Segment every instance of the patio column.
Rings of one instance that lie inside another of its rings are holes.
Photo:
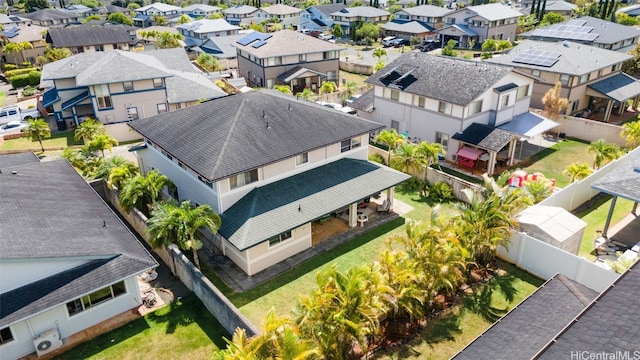
[[[634,202],[633,208],[632,209],[632,213],[637,216],[637,212],[638,202]]]
[[[351,227],[355,227],[357,224],[357,203],[354,203],[349,206],[349,226]]]
[[[607,107],[605,111],[605,115],[603,120],[606,124],[607,123],[609,122],[613,107],[613,102],[612,100],[608,100]]]
[[[626,110],[627,104],[627,100],[626,100],[622,102],[621,103],[618,110],[618,115],[623,115]]]
[[[387,200],[388,200],[390,205],[389,208],[392,209],[393,207],[394,191],[394,187],[389,187],[386,192]]]
[[[487,173],[488,175],[492,175],[495,169],[496,159],[496,152],[494,151],[489,151],[489,158],[488,162]]]
[[[514,164],[517,139],[513,137],[509,144],[509,148],[508,153],[509,155],[508,166],[512,166]]]
[[[615,206],[617,200],[617,196],[613,196],[611,202],[610,208],[607,217],[602,233],[602,237],[609,239],[608,238],[607,233],[608,231]]]
[[[632,109],[636,109],[638,108],[638,104],[640,100],[640,94],[639,94],[635,96],[633,101],[632,108]]]

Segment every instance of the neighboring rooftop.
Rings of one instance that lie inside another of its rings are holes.
[[[264,7],[260,9],[270,15],[284,15],[295,14],[299,13],[304,10],[283,4],[276,4],[270,6]]]
[[[207,180],[212,182],[275,162],[334,143],[379,129],[381,125],[330,109],[320,105],[269,91],[259,91],[225,97],[173,112],[130,122],[129,125],[143,136]]]
[[[488,62],[499,64],[509,65],[514,67],[532,69],[561,74],[577,75],[578,76],[596,71],[605,68],[609,68],[613,65],[629,60],[633,57],[627,54],[574,42],[567,41],[559,42],[552,42],[528,40],[524,40],[517,46],[504,55],[494,57],[486,60]],[[542,62],[536,62],[536,57],[531,57],[527,58],[525,56],[537,52],[544,52],[557,58],[557,61],[548,66]]]
[[[69,19],[78,19],[78,15],[66,10],[62,9],[48,9],[42,9],[29,13],[21,15],[23,17],[28,18],[32,20],[39,21],[51,21]]]
[[[212,6],[207,4],[192,4],[182,8],[182,12],[185,13],[191,13],[196,11],[209,12],[220,12],[221,8],[216,6]]]
[[[118,27],[98,27],[81,26],[77,27],[54,29],[49,29],[46,36],[46,41],[53,44],[56,48],[63,48],[84,46],[108,44],[116,44],[131,43],[131,37],[126,29]]]
[[[202,19],[188,23],[179,25],[176,28],[191,31],[196,34],[204,34],[214,32],[226,31],[239,30],[241,27],[229,24],[226,20],[222,19]]]
[[[198,47],[202,51],[221,59],[230,58],[237,58],[237,53],[236,49],[234,45],[237,40],[245,36],[247,34],[238,34],[236,35],[232,35],[209,38],[203,44]]]
[[[265,58],[275,56],[297,55],[301,53],[313,53],[331,51],[339,51],[345,49],[341,46],[287,29],[266,34],[258,33],[249,34],[237,41],[233,46],[259,58]],[[256,40],[248,41],[254,37]]]
[[[330,15],[347,18],[356,17],[362,17],[369,18],[374,17],[387,16],[391,14],[387,11],[383,10],[373,7],[369,6],[360,6],[356,7],[348,7],[336,12],[335,12]]]
[[[389,31],[396,31],[400,32],[413,34],[417,34],[435,31],[432,27],[423,22],[419,21],[405,21],[393,20],[383,25],[382,28]]]
[[[226,14],[243,15],[247,15],[255,12],[259,9],[257,8],[252,6],[246,5],[236,5],[238,6],[231,7],[223,10],[223,13]]]
[[[470,103],[488,89],[492,88],[499,81],[513,70],[509,67],[481,62],[427,54],[418,52],[410,52],[404,54],[368,78],[366,82],[375,85],[399,89],[403,91],[430,98],[445,101],[464,106]]]
[[[145,6],[139,8],[134,11],[139,12],[145,12],[152,9],[155,9],[161,12],[167,12],[174,11],[181,12],[183,8],[176,6],[159,2],[155,2],[155,3]]]
[[[414,16],[433,17],[443,17],[447,14],[453,11],[444,7],[440,7],[432,5],[421,5],[419,6],[403,8],[401,11],[409,14]]]
[[[28,42],[37,42],[44,39],[42,33],[48,29],[37,25],[30,24],[25,25],[20,25],[16,27],[6,28],[0,33],[9,40],[8,41],[13,43]]]
[[[485,4],[465,7],[456,11],[471,11],[481,17],[490,21],[495,21],[505,19],[513,18],[517,18],[524,15],[518,11],[513,9],[509,6],[504,5],[500,3],[488,3],[490,4]]]
[[[313,8],[327,16],[333,14],[331,13],[337,12],[347,7],[344,3],[333,3],[331,4],[325,4],[312,6],[312,9]]]

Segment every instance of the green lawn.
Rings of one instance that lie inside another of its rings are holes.
[[[73,131],[66,131],[62,132],[52,132],[51,137],[42,141],[45,148],[58,148],[78,145],[82,145],[82,141],[75,141],[73,137]],[[3,144],[0,146],[0,150],[29,149],[40,149],[40,144],[36,141],[32,141],[25,137],[15,139],[5,140]]]
[[[6,97],[6,93],[1,91],[0,92],[0,107],[4,106]]]
[[[209,360],[216,349],[226,347],[222,337],[230,338],[228,334],[193,293],[189,295],[126,325],[80,345],[57,357],[56,359],[117,359],[122,360],[133,359],[198,359]]]
[[[491,293],[490,306],[484,307],[482,312],[475,311],[469,298],[448,310],[444,316],[428,325],[423,331],[406,345],[388,349],[374,357],[381,360],[402,359],[449,359],[483,332],[500,316],[512,309],[539,287],[544,281],[510,264],[503,263],[502,267],[507,271],[507,275],[492,280],[486,285],[495,290]],[[513,294],[513,298],[509,299],[500,291],[495,291],[498,287],[498,283],[505,285]],[[484,297],[478,295],[476,303],[481,303]]]
[[[569,139],[564,139],[550,147],[536,154],[522,164],[516,165],[529,173],[541,172],[547,179],[556,179],[556,186],[561,187],[566,187],[569,183],[569,178],[562,174],[565,168],[569,165],[576,162],[586,162],[590,165],[593,165],[594,155],[588,152],[589,143],[581,141]]]

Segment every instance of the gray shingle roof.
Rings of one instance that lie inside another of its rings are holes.
[[[568,323],[576,316],[596,297],[598,293],[562,275],[556,275],[540,287],[533,293],[467,346],[453,358],[457,360],[472,359],[490,359],[495,360],[530,359]]]
[[[199,48],[203,51],[213,55],[217,58],[223,59],[228,58],[237,58],[237,53],[236,49],[234,45],[238,39],[247,35],[245,34],[238,34],[236,35],[231,35],[219,37],[210,38],[205,41]]]
[[[176,11],[181,12],[182,8],[174,5],[162,3],[160,2],[156,2],[149,5],[142,7],[139,8],[134,11],[139,12],[144,12],[152,9],[156,9],[162,12]]]
[[[235,30],[239,30],[241,27],[229,24],[226,20],[222,19],[202,19],[195,21],[189,23],[183,24],[177,26],[178,29],[185,29],[189,31],[192,31],[196,34],[200,34],[213,32]]]
[[[454,134],[452,138],[485,149],[498,152],[513,139],[514,135],[512,133],[487,125],[477,123],[473,123],[462,132]]]
[[[42,9],[29,13],[21,15],[23,17],[38,21],[56,20],[73,19],[79,19],[78,15],[64,9],[50,9]]]
[[[280,15],[299,14],[299,13],[304,10],[283,4],[275,4],[270,6],[264,7],[260,9],[268,14],[273,15]]]
[[[586,86],[609,98],[621,102],[623,102],[630,98],[634,97],[640,93],[640,81],[624,73],[618,73],[618,74],[611,76]]]
[[[445,17],[444,16],[449,13],[453,11],[452,10],[442,7],[431,5],[419,5],[421,6],[410,7],[400,10],[400,12],[405,12],[411,15],[416,16],[441,17]]]
[[[379,129],[381,125],[309,102],[270,92],[259,91],[230,96],[210,101],[199,105],[176,111],[130,122],[130,126],[144,137],[208,180],[215,181],[291,157],[315,149]]]
[[[460,10],[464,11],[467,9],[477,14],[477,15],[490,21],[495,21],[499,20],[506,19],[523,16],[523,14],[518,11],[513,9],[509,6],[504,5],[500,3],[488,3],[490,4],[485,4],[473,6],[469,6]]]
[[[493,63],[508,65],[519,68],[534,69],[542,71],[580,76],[586,74],[605,68],[609,68],[613,65],[631,59],[631,55],[587,45],[568,41],[560,42],[550,42],[544,41],[524,40],[517,46],[512,49],[506,54],[488,59],[485,61]],[[519,55],[529,50],[533,49],[552,52],[560,55],[559,60],[553,65],[549,67],[518,63],[512,61]]]
[[[325,41],[291,30],[283,30],[270,33],[271,37],[267,39],[265,44],[256,49],[253,47],[253,43],[244,46],[236,42],[233,46],[259,58],[264,58],[276,56],[280,56],[297,55],[303,53],[313,53],[329,51],[339,51],[345,49],[338,45]]]
[[[538,358],[543,360],[567,358],[577,349],[588,354],[611,354],[628,351],[631,358],[640,352],[640,298],[638,294],[638,284],[640,284],[640,262],[636,262],[629,270],[622,275],[578,316],[575,321],[568,323],[568,327],[559,334],[548,347],[542,350],[541,354]]]
[[[622,25],[604,20],[588,16],[584,16],[577,19],[586,23],[582,26],[594,28],[590,33],[599,35],[593,42],[595,44],[603,44],[610,45],[622,41],[626,39],[637,38],[640,36],[640,30],[635,28],[635,27]],[[557,38],[549,37],[546,34],[547,30],[552,29],[557,29],[561,27],[571,20],[566,21],[520,34],[518,35],[527,38],[545,38],[562,40]]]
[[[640,202],[640,173],[635,171],[634,168],[640,160],[640,156],[636,154],[633,158],[625,160],[624,164],[622,164],[614,170],[597,180],[592,184],[592,188],[599,191],[634,201]]]
[[[417,21],[402,22],[398,21],[390,21],[383,25],[382,28],[389,31],[396,31],[414,34],[418,34],[428,32],[432,32],[434,29],[424,23]]]
[[[0,155],[0,199],[0,211],[3,215],[0,219],[0,260],[5,261],[47,261],[58,258],[87,259],[100,261],[91,265],[88,260],[84,267],[79,267],[65,274],[52,275],[46,284],[37,282],[44,279],[33,279],[34,283],[8,292],[2,288],[2,317],[0,327],[13,323],[33,314],[64,303],[87,293],[140,273],[158,265],[155,261],[129,230],[96,193],[66,161],[34,162],[31,155]],[[25,296],[16,297],[15,293]]]
[[[335,12],[330,15],[334,16],[338,16],[347,18],[354,17],[362,17],[369,18],[374,17],[387,16],[391,14],[387,11],[381,9],[369,6],[359,6],[357,7],[348,7],[339,11]]]
[[[398,88],[403,91],[431,98],[465,106],[471,102],[511,72],[511,68],[482,62],[430,55],[426,53],[412,52],[403,55],[386,66],[368,78],[366,82],[371,84],[393,88]],[[409,75],[396,84],[392,82],[411,71]]]
[[[342,3],[335,3],[331,4],[325,4],[313,6],[312,7],[318,11],[326,15],[328,15],[346,8],[346,5]]]
[[[120,28],[104,27],[82,27],[63,28],[57,29],[49,29],[46,39],[48,43],[52,43],[54,47],[60,48],[67,47],[73,47],[94,45],[131,43],[131,38],[129,34],[126,30]]]
[[[224,15],[225,14],[244,15],[249,14],[256,12],[258,8],[252,6],[246,5],[236,5],[238,6],[231,7],[224,10],[223,11]]]
[[[567,1],[561,0],[557,1],[548,1],[545,8],[545,11],[571,11],[577,8],[578,8],[578,6]]]
[[[344,158],[330,163],[255,189],[241,199],[222,214],[222,226],[219,232],[239,250],[245,250],[284,232],[288,231],[328,214],[409,179],[410,176],[381,165],[362,160]]]
[[[357,99],[350,104],[349,106],[355,109],[363,111],[370,112],[374,109],[375,89],[372,88],[364,93]]]

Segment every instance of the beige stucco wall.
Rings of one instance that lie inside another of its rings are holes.
[[[248,274],[252,275],[257,273],[302,251],[312,247],[311,223],[307,223],[297,228],[292,230],[292,237],[282,242],[272,246],[268,242],[264,242],[247,250]]]

